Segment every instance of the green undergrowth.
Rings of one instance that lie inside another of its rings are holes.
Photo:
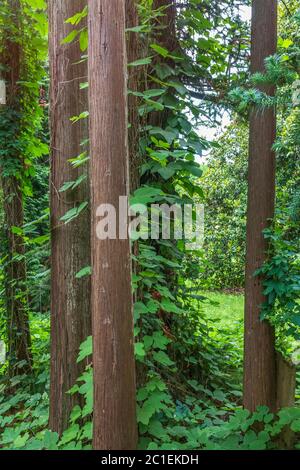
[[[148,367],[147,381],[137,392],[139,432],[140,434],[139,449],[176,449],[185,450],[192,449],[215,450],[223,449],[238,450],[272,449],[278,446],[278,437],[282,429],[288,425],[296,434],[300,429],[300,409],[282,409],[277,416],[270,414],[267,408],[261,407],[252,415],[241,407],[241,371],[243,296],[211,292],[204,292],[198,315],[203,328],[206,324],[207,336],[203,354],[198,357],[199,363],[206,364],[212,377],[206,381],[190,378],[188,370],[177,371],[181,379],[181,385],[172,382],[171,375],[176,369],[176,362],[172,363],[170,350],[155,356],[156,360],[165,362],[166,374],[161,374],[158,369]],[[10,381],[2,379],[1,384],[0,413],[0,449],[49,450],[91,449],[92,425],[92,369],[90,365],[74,386],[70,393],[80,393],[85,399],[85,405],[81,408],[77,405],[71,414],[70,425],[61,438],[47,429],[48,419],[49,365],[49,319],[47,315],[34,315],[31,320],[35,364],[34,377],[19,376]],[[154,333],[154,353],[164,352],[164,346],[172,341],[163,341],[164,336]],[[82,344],[78,360],[82,360],[91,354],[92,347],[91,337]],[[223,351],[221,363],[214,364],[214,351],[209,348],[210,344],[217,348],[215,355]],[[260,423],[260,431],[256,433],[253,429],[253,423]],[[141,353],[138,347],[136,353],[138,360]]]

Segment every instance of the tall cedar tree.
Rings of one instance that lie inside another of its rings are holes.
[[[11,229],[15,226],[22,231],[24,223],[23,196],[20,179],[15,174],[22,174],[24,163],[20,148],[21,128],[20,102],[22,89],[20,84],[22,65],[22,43],[19,34],[21,30],[21,18],[22,12],[19,0],[9,0],[7,4],[10,14],[10,22],[7,26],[4,41],[2,45],[1,62],[3,66],[2,74],[7,86],[6,92],[7,100],[3,111],[10,117],[10,124],[15,136],[15,141],[4,143],[7,148],[6,160],[1,169],[1,180],[3,192],[3,204],[7,237],[7,263],[5,284],[7,312],[8,338],[9,368],[10,375],[18,374],[28,371],[31,367],[32,360],[30,348],[31,344],[30,335],[26,287],[26,267],[24,243],[22,236],[19,231]],[[20,368],[16,368],[16,364],[21,362],[25,364]]]
[[[140,183],[140,165],[141,163],[139,151],[139,128],[138,97],[129,92],[128,101],[128,119],[130,126],[128,130],[128,138],[130,177],[130,191],[131,193],[139,187]],[[137,60],[141,57],[141,48],[138,34],[136,32],[128,31],[126,35],[127,56],[127,60],[129,64]],[[137,8],[137,0],[125,0],[126,22],[126,29],[129,30],[139,25],[139,20]],[[139,92],[142,80],[141,71],[140,73],[141,67],[129,67],[128,72],[128,90],[131,92]]]
[[[268,244],[263,235],[263,231],[269,224],[274,215],[275,193],[275,155],[272,148],[276,135],[276,111],[272,109],[259,110],[255,108],[251,111],[250,126],[249,171],[249,182],[247,228],[246,280],[245,293],[246,297],[245,314],[245,350],[244,373],[244,406],[252,412],[260,405],[267,405],[273,412],[276,408],[276,360],[274,330],[267,321],[260,321],[261,306],[265,300],[263,293],[263,279],[254,275],[255,271],[263,265],[268,248]],[[253,0],[252,12],[252,35],[251,68],[252,73],[265,71],[265,59],[276,52],[277,40],[277,0]],[[260,89],[269,94],[274,95],[274,86],[264,86]]]
[[[68,420],[72,409],[79,399],[66,393],[73,385],[85,366],[76,362],[80,345],[91,333],[90,284],[89,276],[77,279],[76,274],[85,267],[90,265],[90,215],[87,209],[74,219],[66,224],[60,220],[70,209],[78,207],[82,203],[89,200],[89,188],[88,177],[74,190],[59,192],[64,183],[76,180],[87,173],[87,167],[83,165],[76,168],[72,167],[69,160],[81,154],[85,149],[82,143],[88,136],[87,121],[82,119],[74,123],[69,119],[88,110],[88,95],[85,89],[80,91],[80,83],[87,81],[87,61],[81,61],[81,53],[78,40],[65,44],[61,42],[75,27],[65,22],[67,19],[82,11],[86,5],[86,0],[54,0],[49,3],[49,50],[51,85],[50,100],[51,114],[51,225],[52,262],[51,299],[51,375],[50,398],[50,428],[60,434],[68,425]]]
[[[96,233],[98,207],[102,204],[111,204],[118,210],[119,196],[126,196],[129,190],[127,134],[127,100],[125,22],[125,0],[89,0],[89,92],[90,114],[92,224],[92,297],[94,394],[94,428],[93,445],[95,449],[105,449],[125,450],[135,449],[137,440],[136,417],[135,374],[133,339],[133,324],[131,280],[130,240],[114,239],[99,240]]]

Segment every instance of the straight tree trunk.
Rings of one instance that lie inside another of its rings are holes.
[[[125,0],[89,0],[89,90],[90,112],[91,176],[92,214],[92,297],[94,393],[94,428],[93,445],[95,449],[113,450],[128,450],[135,449],[137,440],[134,351],[133,344],[133,328],[130,245],[129,240],[113,239],[100,240],[96,235],[97,209],[101,204],[112,204],[118,213],[119,196],[128,196],[129,186],[129,169],[127,141],[127,100],[125,22]]]
[[[245,317],[245,345],[244,368],[244,406],[252,412],[260,405],[267,405],[272,411],[276,411],[276,360],[274,331],[268,322],[260,320],[261,306],[264,302],[262,279],[254,275],[255,271],[262,266],[265,260],[268,246],[262,232],[269,224],[269,220],[274,217],[275,194],[275,155],[272,148],[276,135],[276,113],[274,109],[260,110],[254,108],[251,113],[250,124],[249,177],[247,229],[246,281],[245,292],[246,296]],[[265,71],[265,59],[276,52],[277,38],[277,0],[253,0],[252,35],[252,73]],[[271,95],[275,94],[273,87],[262,87],[263,91]]]
[[[64,22],[70,17],[82,11],[86,5],[86,0],[50,0],[49,5],[49,49],[51,84],[50,98],[51,116],[51,235],[52,255],[51,262],[52,268],[51,291],[51,374],[50,397],[50,428],[60,434],[66,429],[71,411],[74,405],[78,403],[79,398],[65,393],[72,387],[86,365],[76,362],[80,345],[91,333],[90,286],[90,277],[75,279],[76,274],[83,268],[90,265],[90,214],[86,209],[76,218],[66,224],[59,219],[70,209],[78,207],[81,203],[89,200],[88,168],[84,165],[74,169],[68,160],[74,158],[86,150],[81,144],[88,136],[87,121],[82,119],[75,123],[71,122],[70,118],[88,110],[88,96],[86,90],[80,90],[80,83],[87,81],[87,61],[80,62],[81,54],[78,40],[65,44],[61,42],[75,27]],[[84,174],[87,178],[74,190],[59,192],[64,183],[76,180]],[[81,23],[78,28],[82,28]]]
[[[12,142],[7,142],[8,149],[6,159],[1,168],[1,178],[4,200],[3,204],[6,230],[7,250],[5,289],[6,295],[7,317],[9,372],[10,376],[30,371],[32,363],[31,344],[27,298],[25,248],[22,236],[11,228],[16,227],[22,231],[24,223],[22,181],[16,176],[22,174],[24,164],[22,155]],[[19,0],[9,0],[8,5],[11,15],[10,19],[12,26],[10,31],[6,32],[6,36],[1,59],[4,68],[2,75],[6,85],[6,104],[2,111],[7,114],[7,120],[14,131],[16,143],[21,137],[21,119],[20,114],[21,86],[17,83],[21,80],[22,56],[21,38],[17,36],[21,28],[21,17],[22,13]],[[20,362],[24,363],[22,367],[15,367]],[[1,149],[5,154],[5,148]]]
[[[156,25],[159,29],[156,33],[161,44],[171,53],[179,47],[176,31],[176,6],[174,0],[153,0],[153,4],[152,9],[157,10],[161,9],[162,16],[158,16],[156,19]]]
[[[138,110],[139,101],[137,96],[129,93],[128,102],[128,119],[130,126],[128,130],[129,167],[130,179],[130,192],[134,192],[140,185],[140,164],[141,164],[139,148],[139,141],[140,137],[139,133],[140,129],[140,122]],[[139,35],[134,32],[128,32],[126,37],[127,39],[126,43],[128,63],[134,62],[140,58],[140,52]],[[126,22],[126,28],[129,29],[139,25],[139,21],[137,9],[136,0],[125,0]],[[138,92],[142,79],[140,69],[140,67],[130,67],[128,71],[128,90],[134,92]]]

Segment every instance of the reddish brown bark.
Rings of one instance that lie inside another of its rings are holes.
[[[156,25],[157,30],[156,35],[162,45],[171,53],[179,47],[178,43],[176,31],[176,8],[174,0],[153,0],[153,10],[160,10],[161,14],[156,19]]]
[[[152,31],[152,38],[153,42],[159,44],[171,53],[172,53],[179,47],[176,32],[176,7],[173,0],[153,0],[152,10],[160,13],[153,22]],[[168,120],[171,113],[169,109],[165,109],[163,112],[159,111],[154,111],[149,114],[148,119],[148,124],[157,127],[164,127],[164,125]],[[160,56],[158,56],[154,59],[159,63],[167,63],[172,68],[174,68],[174,63],[173,59],[164,59]],[[148,86],[155,88],[157,87],[157,83],[151,80]],[[152,66],[151,64],[150,69],[151,71]]]
[[[12,232],[12,226],[22,230],[24,224],[23,197],[21,186],[22,182],[15,176],[22,173],[24,164],[22,155],[16,146],[15,149],[12,142],[8,142],[7,167],[5,161],[1,169],[1,180],[3,192],[3,204],[5,220],[7,245],[7,261],[5,285],[6,294],[9,370],[10,375],[25,373],[31,369],[32,359],[30,348],[31,344],[27,298],[25,249],[22,235]],[[22,13],[19,0],[10,0],[8,4],[11,14],[12,28],[6,30],[5,42],[2,48],[1,62],[4,67],[2,76],[6,83],[6,106],[2,109],[11,116],[10,124],[15,131],[15,141],[20,140],[21,127],[20,108],[21,88],[18,83],[21,79],[22,53],[21,43],[18,34],[20,30],[20,20]],[[21,362],[25,364],[20,368],[15,365]],[[5,148],[1,148],[4,153]]]
[[[130,126],[128,130],[129,168],[130,166],[130,192],[132,192],[139,187],[140,175],[140,162],[141,164],[139,148],[139,119],[138,106],[139,102],[137,97],[130,93],[128,97],[128,119]],[[127,55],[128,63],[134,62],[140,58],[140,52],[139,35],[135,32],[127,32],[126,37]],[[125,0],[126,22],[126,28],[129,29],[139,25],[139,21],[136,3],[136,0]],[[141,76],[140,67],[129,67],[128,72],[128,90],[131,92],[135,92],[140,91]]]
[[[117,210],[120,196],[128,195],[129,186],[127,136],[127,103],[125,21],[125,0],[90,0],[89,5],[89,85],[90,119],[91,172],[92,220],[92,297],[94,393],[94,431],[93,444],[95,449],[109,449],[122,450],[135,448],[137,439],[136,420],[135,371],[133,347],[133,329],[130,245],[128,240],[98,240],[96,233],[97,218],[96,211],[101,204],[112,204]]]
[[[268,244],[262,233],[274,215],[275,187],[275,155],[272,149],[276,134],[276,113],[274,109],[267,109],[263,111],[254,108],[251,113],[250,124],[249,177],[246,273],[245,338],[244,383],[244,406],[252,412],[260,405],[266,405],[272,410],[276,410],[276,362],[274,330],[266,321],[260,321],[261,306],[265,300],[263,293],[262,278],[254,276],[255,271],[262,266],[266,258]],[[277,0],[253,0],[252,37],[252,73],[265,71],[264,61],[269,56],[275,53],[277,41]],[[266,87],[262,90],[273,95],[275,89],[271,87]]]
[[[71,410],[78,400],[78,396],[72,396],[66,393],[73,385],[85,366],[76,362],[80,345],[91,332],[90,291],[90,277],[76,279],[75,275],[83,268],[90,265],[90,215],[88,211],[82,212],[79,217],[66,224],[60,220],[65,213],[85,201],[89,201],[89,187],[88,178],[74,190],[58,192],[65,182],[74,181],[82,175],[88,173],[86,166],[72,167],[69,160],[84,152],[81,143],[88,135],[87,120],[80,120],[76,123],[71,123],[70,118],[88,110],[87,92],[79,89],[80,83],[87,81],[87,62],[77,63],[82,58],[78,41],[63,45],[62,41],[75,27],[65,23],[66,19],[83,10],[86,4],[86,0],[51,0],[49,4],[49,49],[51,84],[50,102],[51,110],[51,222],[52,256],[51,305],[51,375],[50,398],[50,429],[60,433],[68,426],[68,421]]]

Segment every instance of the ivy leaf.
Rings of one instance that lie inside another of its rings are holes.
[[[135,343],[134,347],[135,353],[135,357],[136,355],[138,359],[140,359],[144,358],[146,354],[144,344],[140,342],[136,343]]]
[[[182,309],[178,308],[174,303],[169,300],[171,299],[163,299],[161,303],[162,308],[167,312],[170,313],[182,313]]]
[[[171,178],[176,172],[177,171],[173,168],[169,166],[170,167],[166,167],[158,169],[157,172],[158,173],[162,176],[164,180],[167,180]]]
[[[91,422],[87,422],[83,427],[81,437],[81,439],[86,439],[90,441],[92,440],[93,428],[93,423]]]
[[[150,29],[145,25],[142,25],[133,27],[129,28],[126,28],[125,32],[132,32],[137,33],[146,32]]]
[[[168,344],[172,341],[170,339],[165,336],[162,332],[158,331],[156,331],[152,336],[153,346],[154,348],[163,350],[164,349],[166,348],[167,344]]]
[[[88,13],[88,8],[86,5],[83,10],[81,12],[77,13],[73,16],[67,19],[65,22],[74,25],[78,25],[82,19],[86,17]]]
[[[144,65],[149,65],[152,61],[152,57],[147,57],[135,61],[128,64],[128,67],[136,67]]]
[[[23,436],[19,435],[15,440],[13,444],[13,446],[16,450],[17,449],[24,447],[29,438],[29,434],[27,431]]]
[[[165,58],[168,57],[169,53],[169,51],[165,48],[156,44],[151,44],[150,47],[156,52],[160,55]]]
[[[84,202],[80,204],[80,206],[70,209],[60,220],[65,222],[66,224],[70,222],[77,217],[78,217],[81,212],[88,206],[88,202]]]
[[[76,405],[73,409],[71,413],[70,419],[71,423],[73,423],[77,421],[82,415],[82,411],[79,405]]]
[[[51,432],[53,431],[46,430],[45,432],[43,444],[44,444],[44,448],[48,450],[57,450],[58,446],[57,445],[59,437],[59,435],[55,432]]]
[[[144,97],[148,98],[160,96],[166,92],[166,90],[164,89],[153,89],[146,90],[143,94]]]
[[[60,441],[59,445],[61,446],[70,442],[76,439],[80,430],[79,425],[77,424],[73,424],[72,426],[65,431],[64,432]]]
[[[291,425],[291,430],[294,432],[300,432],[300,420],[299,418],[294,421],[293,422]]]
[[[88,46],[88,33],[87,29],[83,29],[85,30],[81,31],[79,39],[80,49],[83,52],[87,50]]]
[[[77,363],[81,362],[83,360],[88,357],[92,355],[93,346],[92,341],[92,336],[89,336],[80,346],[80,351],[77,359]]]
[[[158,352],[154,352],[153,355],[153,359],[157,362],[165,366],[172,366],[175,364],[168,356],[164,351],[160,351]]]
[[[79,32],[80,31],[74,30],[72,30],[61,42],[61,44],[66,44],[70,43],[78,36]]]
[[[133,196],[130,199],[130,203],[131,205],[138,204],[147,204],[155,201],[157,197],[157,196],[161,196],[164,194],[162,190],[161,189],[149,186],[144,186],[135,191]]]
[[[92,274],[92,270],[91,266],[86,266],[88,267],[85,267],[78,272],[75,277],[77,278],[75,279],[80,279],[86,276],[90,276]]]

